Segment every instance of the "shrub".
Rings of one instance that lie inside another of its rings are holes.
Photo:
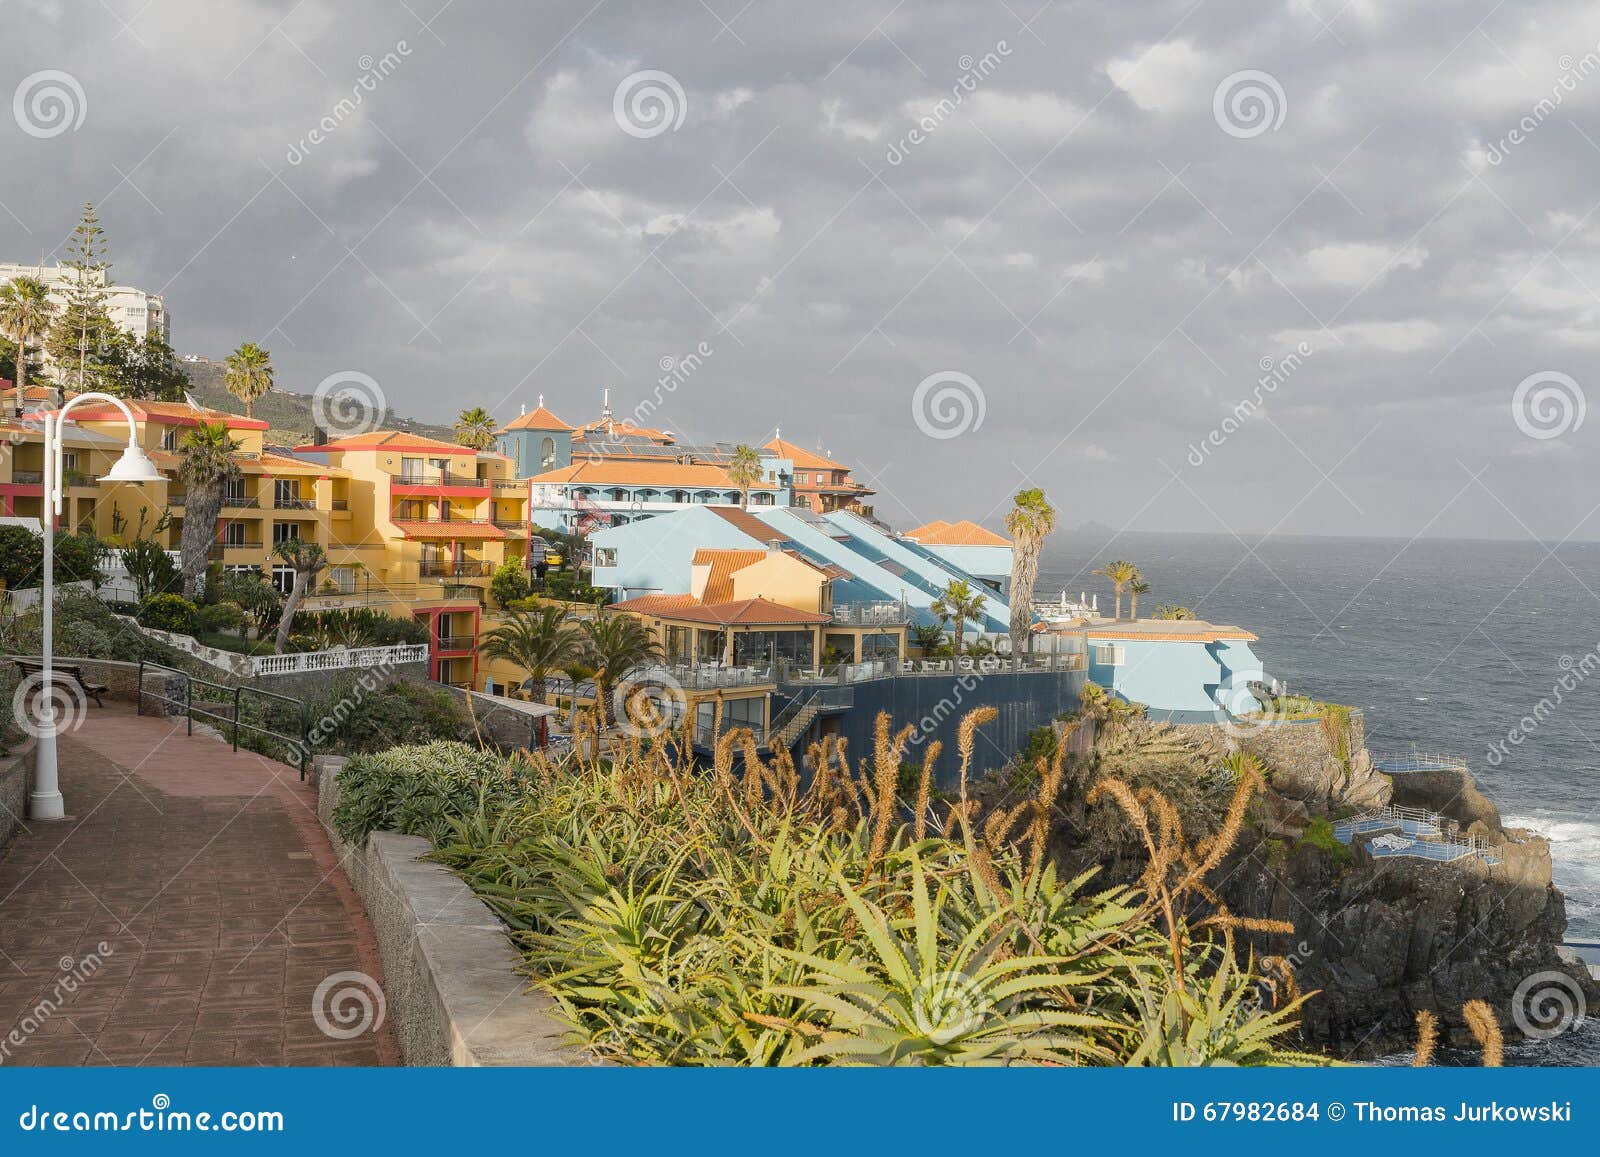
[[[168,593],[154,596],[142,605],[137,619],[143,626],[175,633],[193,635],[198,626],[198,609],[195,604],[177,594]]]
[[[257,573],[234,572],[222,575],[215,584],[218,600],[237,603],[245,613],[255,634],[260,638],[276,626],[284,604],[284,597],[272,584]]]
[[[198,611],[197,626],[203,632],[214,634],[224,633],[241,634],[249,620],[243,609],[237,602],[225,601],[201,606]]]
[[[154,595],[178,591],[181,587],[181,574],[177,566],[163,548],[150,539],[138,539],[122,551],[122,563],[134,584],[136,596],[141,602]]]
[[[55,644],[57,651],[65,657],[93,659],[105,659],[113,657],[113,643],[109,634],[91,623],[79,620],[67,622],[55,630]]]
[[[969,825],[967,758],[962,758],[960,803],[945,810],[902,809],[894,791],[905,743],[881,716],[874,752],[856,771],[832,743],[814,745],[807,778],[782,754],[763,764],[748,730],[724,734],[709,771],[696,769],[678,743],[631,740],[600,758],[589,755],[594,723],[580,716],[574,757],[504,762],[443,744],[352,761],[343,772],[335,825],[349,839],[383,826],[434,834],[436,858],[459,873],[510,926],[531,974],[591,1049],[627,1064],[1206,1064],[1319,1063],[1279,1045],[1304,997],[1264,1007],[1253,971],[1235,960],[1230,919],[1199,916],[1200,881],[1228,855],[1239,826],[1199,848],[1185,846],[1175,827],[1149,819],[1125,784],[1108,785],[1103,806],[1138,809],[1158,871],[1137,888],[1086,889],[1093,872],[1064,880],[1044,853],[1048,819],[1063,773],[1059,760],[1045,770],[1037,795]],[[969,754],[986,709],[963,721],[959,750]],[[1239,785],[1234,808],[1241,815],[1260,779]]]
[[[506,559],[493,573],[490,584],[490,592],[497,606],[505,608],[517,601],[529,597],[532,588],[527,571],[519,559]]]
[[[1350,848],[1336,838],[1332,821],[1325,817],[1317,816],[1310,820],[1296,844],[1297,849],[1308,846],[1316,848],[1328,855],[1338,864],[1347,863],[1352,855]]]
[[[315,743],[322,750],[348,754],[376,752],[399,745],[426,743],[436,740],[463,740],[473,736],[473,720],[451,692],[401,680],[378,687],[368,687],[373,677],[349,675],[335,682],[326,692],[308,705],[308,714]]]
[[[316,647],[339,646],[356,647],[427,643],[429,638],[427,624],[411,618],[397,618],[369,608],[357,607],[311,612],[297,612],[293,628]]]
[[[458,742],[438,741],[419,746],[406,746],[354,757],[339,776],[340,794],[333,816],[334,825],[343,839],[360,844],[372,830],[386,830],[438,839],[447,834],[449,820],[469,812],[485,801],[504,807],[515,797],[518,780],[510,765],[497,756]]]
[[[43,538],[23,525],[0,526],[0,578],[8,590],[40,586],[43,566]],[[60,583],[83,581],[100,582],[99,564],[107,551],[103,542],[91,533],[75,534],[57,530],[55,540],[55,580]]]
[[[608,602],[613,593],[610,589],[594,587],[580,580],[575,570],[561,569],[549,573],[546,578],[544,590],[548,597],[560,600],[585,603]]]

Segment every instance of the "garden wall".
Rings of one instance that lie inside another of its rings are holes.
[[[22,825],[22,818],[26,813],[27,798],[30,788],[33,762],[31,744],[25,751],[0,758],[0,851],[5,848],[14,834]]]
[[[528,992],[528,979],[517,972],[520,960],[502,924],[466,885],[442,866],[420,860],[431,848],[424,838],[375,831],[361,848],[342,840],[330,821],[338,795],[337,777],[345,759],[318,755],[312,765],[318,788],[318,813],[343,868],[362,900],[377,940],[383,967],[388,1010],[406,1064],[424,1066],[569,1066],[599,1064],[588,1052],[565,1043],[569,1029],[554,1016],[554,1003],[544,994]]]

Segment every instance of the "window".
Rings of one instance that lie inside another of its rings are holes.
[[[78,468],[78,454],[74,451],[64,451],[62,457],[63,469],[68,472],[75,472]]]
[[[275,503],[279,505],[299,503],[300,498],[299,481],[295,479],[276,479],[274,483],[274,495]]]
[[[1117,666],[1125,665],[1125,649],[1119,645],[1095,645],[1092,649],[1092,660],[1096,665]]]
[[[246,545],[246,523],[231,521],[225,523],[223,529],[223,544],[227,547],[242,547]]]
[[[168,426],[164,429],[162,435],[160,444],[162,449],[168,451],[175,451],[177,448],[177,428]]]
[[[292,590],[295,579],[295,572],[293,566],[281,565],[273,565],[271,581],[274,587],[287,596]]]
[[[299,524],[287,522],[275,522],[273,526],[272,541],[275,546],[292,539],[299,539]]]
[[[556,461],[556,448],[555,439],[547,436],[542,439],[540,454],[541,471],[553,469]]]
[[[328,575],[328,581],[332,582],[341,593],[353,593],[356,589],[354,568],[341,566],[330,568]]]
[[[807,474],[800,472],[796,472],[794,475],[794,481],[798,484],[806,484],[808,480]]]
[[[413,481],[420,481],[423,475],[422,459],[413,457],[403,457],[402,460],[400,476],[402,480]]]
[[[594,552],[593,566],[598,567],[613,567],[617,566],[616,553],[616,548],[601,548],[597,547]]]

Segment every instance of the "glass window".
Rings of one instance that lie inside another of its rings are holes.
[[[294,539],[299,539],[299,527],[296,523],[284,522],[274,522],[272,540],[275,545]]]
[[[272,584],[282,593],[286,595],[292,591],[295,578],[295,572],[293,567],[285,565],[275,565],[272,569]]]
[[[616,548],[596,548],[594,552],[594,567],[613,567],[617,565],[616,558]]]

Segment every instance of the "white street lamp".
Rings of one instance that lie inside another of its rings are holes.
[[[47,413],[44,420],[43,520],[42,657],[42,691],[44,701],[37,739],[34,785],[29,800],[29,817],[40,821],[64,818],[64,801],[59,788],[56,742],[56,713],[53,695],[53,573],[55,521],[62,512],[63,426],[70,411],[82,403],[110,402],[122,412],[129,429],[128,444],[118,461],[103,479],[115,482],[151,482],[164,478],[137,443],[137,427],[132,412],[122,400],[106,393],[92,392],[77,395],[53,414]]]

